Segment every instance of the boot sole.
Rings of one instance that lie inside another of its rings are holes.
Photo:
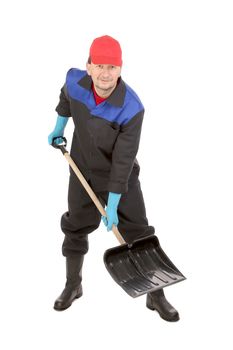
[[[73,301],[76,301],[74,300],[79,298],[84,294],[82,293],[79,294],[77,294],[73,300],[67,305],[61,308],[57,307],[54,305],[54,309],[57,311],[63,311],[67,309],[72,305]]]
[[[174,322],[179,321],[180,317],[179,319],[179,315],[178,315],[172,319],[173,318],[168,318],[162,314],[155,308],[147,304],[146,303],[146,307],[151,310],[154,311],[158,312],[158,313],[162,319],[163,319],[169,322]]]

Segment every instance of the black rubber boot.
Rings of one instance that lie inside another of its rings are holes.
[[[161,318],[167,321],[174,322],[179,320],[179,315],[177,311],[166,299],[163,289],[161,289],[147,294],[146,306],[151,310],[156,310],[159,314]]]
[[[54,309],[60,311],[64,310],[71,306],[72,302],[76,299],[82,296],[82,287],[81,283],[82,277],[82,268],[84,257],[83,255],[74,255],[76,256],[68,257],[66,259],[66,276],[67,280],[66,283],[65,288],[61,294],[56,300],[54,304]]]

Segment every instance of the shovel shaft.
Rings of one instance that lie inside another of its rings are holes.
[[[107,216],[105,211],[102,205],[97,197],[89,185],[84,177],[75,163],[72,159],[69,153],[66,151],[67,152],[63,152],[64,156],[67,160],[73,171],[74,171],[78,178],[81,183],[96,206],[102,216]],[[112,230],[116,237],[119,242],[119,243],[124,244],[125,242],[117,228],[117,226],[113,225],[112,228]]]

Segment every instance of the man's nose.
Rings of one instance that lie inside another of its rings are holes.
[[[108,67],[103,67],[102,74],[104,77],[110,76],[109,75],[110,72]]]

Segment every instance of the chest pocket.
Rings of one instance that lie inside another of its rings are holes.
[[[106,154],[110,155],[112,151],[118,135],[120,131],[120,125],[115,122],[110,122],[98,117],[92,117],[92,118],[88,120],[88,127],[90,134],[92,140],[94,144],[92,145],[102,152],[106,153]]]

